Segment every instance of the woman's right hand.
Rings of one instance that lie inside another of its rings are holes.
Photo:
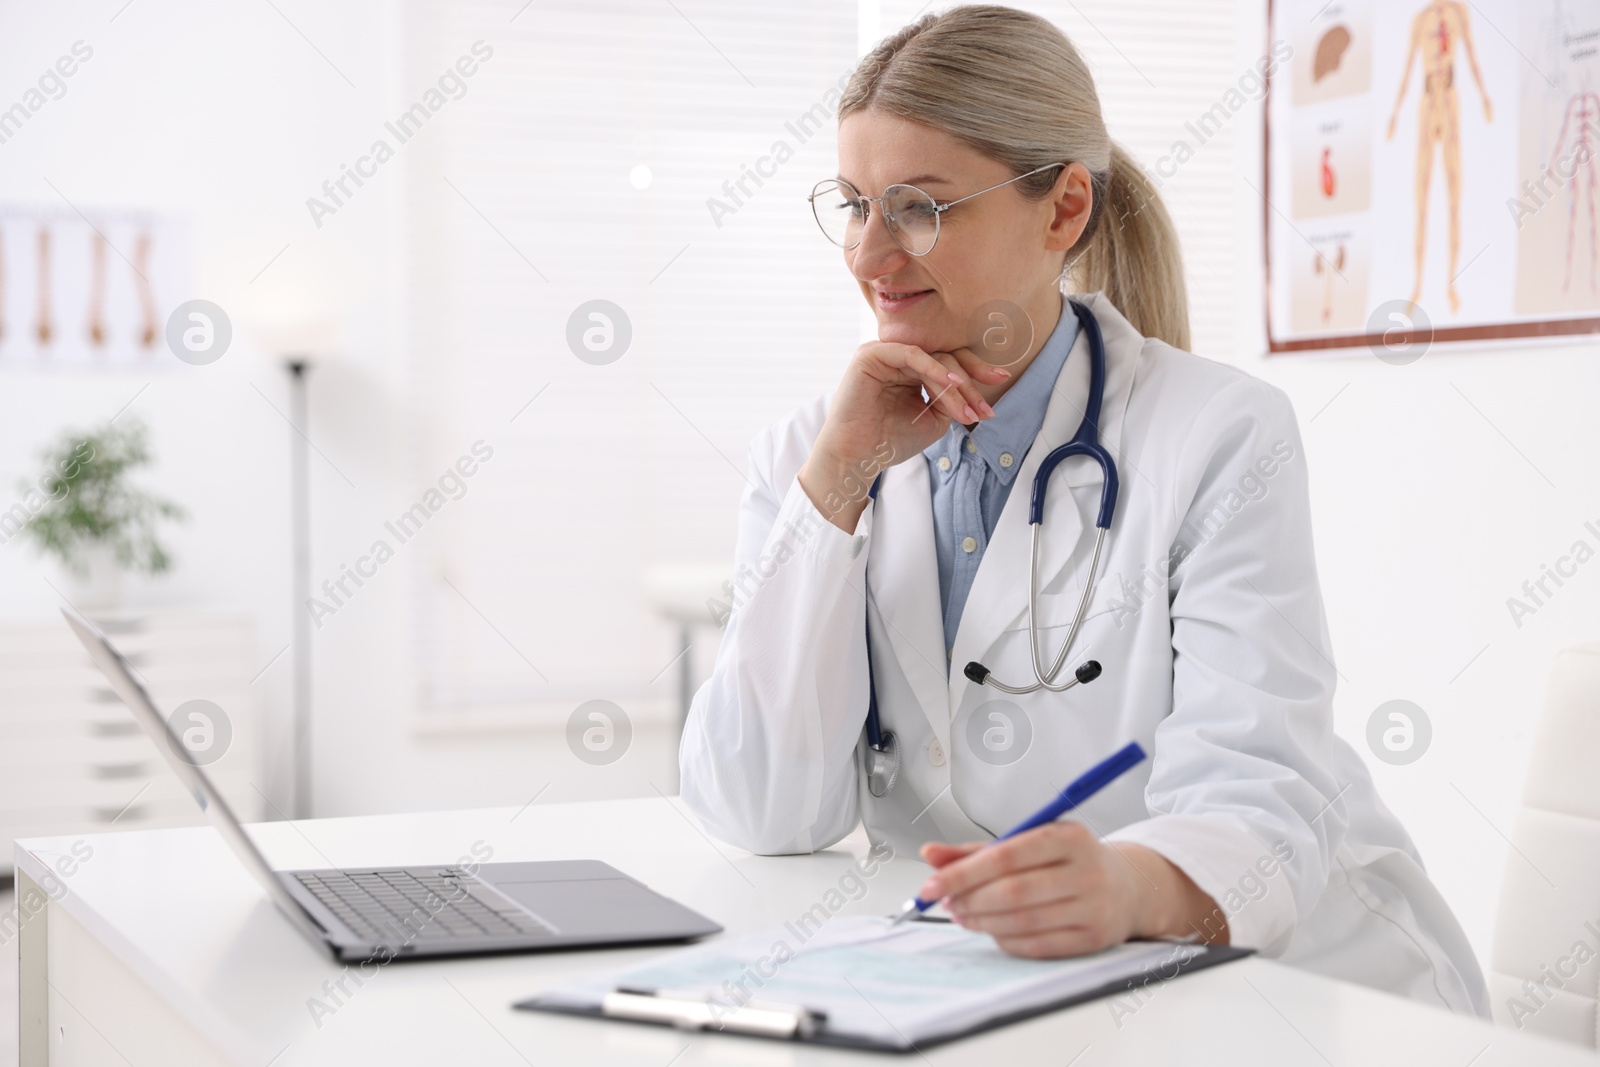
[[[1010,371],[991,365],[968,348],[932,354],[914,345],[872,340],[858,347],[832,400],[826,421],[798,478],[803,490],[828,520],[845,532],[853,532],[867,502],[867,489],[880,470],[916,455],[944,435],[952,419],[967,425],[992,417],[994,411],[980,393],[977,383],[998,384],[1010,377]]]

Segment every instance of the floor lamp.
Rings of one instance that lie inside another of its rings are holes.
[[[287,372],[289,437],[290,563],[292,677],[289,764],[291,798],[285,805],[291,818],[311,818],[314,814],[314,767],[312,646],[313,622],[308,603],[312,595],[312,561],[309,394],[309,376],[315,364],[338,350],[345,316],[363,285],[364,264],[331,238],[299,234],[281,243],[280,251],[262,267],[257,259],[240,265],[240,272],[248,270],[252,279],[233,294],[229,308],[252,335],[258,352],[269,354],[277,367]]]
[[[313,817],[311,718],[312,683],[311,664],[311,619],[308,607],[311,596],[311,544],[307,424],[308,418],[308,360],[300,356],[286,360],[290,388],[291,454],[292,638],[293,660],[292,729],[293,816],[298,819]]]

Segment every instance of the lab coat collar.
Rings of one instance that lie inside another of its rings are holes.
[[[868,611],[883,622],[899,667],[945,751],[949,751],[947,661],[932,514],[931,489],[926,461],[919,455],[886,469],[875,507],[868,567]]]

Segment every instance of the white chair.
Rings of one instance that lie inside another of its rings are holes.
[[[1502,882],[1489,983],[1494,1016],[1497,1023],[1592,1047],[1600,1046],[1600,850],[1600,643],[1565,649],[1554,660],[1544,711],[1535,738],[1527,779]]]

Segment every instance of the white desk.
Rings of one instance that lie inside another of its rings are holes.
[[[376,973],[317,1027],[307,1006],[341,970],[278,915],[209,827],[22,841],[16,849],[19,906],[57,855],[92,847],[92,856],[62,882],[66,892],[23,925],[21,955],[23,1067],[49,1064],[158,1064],[230,1062],[277,1067],[305,1064],[635,1064],[653,1067],[742,1064],[890,1063],[910,1060],[726,1036],[514,1011],[509,1004],[572,976],[642,961],[661,947],[389,964]],[[1592,1053],[1253,958],[1184,977],[1159,988],[1135,1014],[1117,1019],[1106,1001],[1091,1003],[930,1050],[921,1063],[1173,1064],[1506,1067],[1595,1063]],[[817,904],[866,844],[800,857],[755,857],[709,842],[674,801],[638,800],[476,811],[263,824],[252,830],[276,867],[454,862],[480,840],[493,848],[495,861],[596,857],[721,922],[731,934],[780,925]],[[900,857],[872,877],[867,895],[838,912],[886,914],[913,891],[927,869]]]

